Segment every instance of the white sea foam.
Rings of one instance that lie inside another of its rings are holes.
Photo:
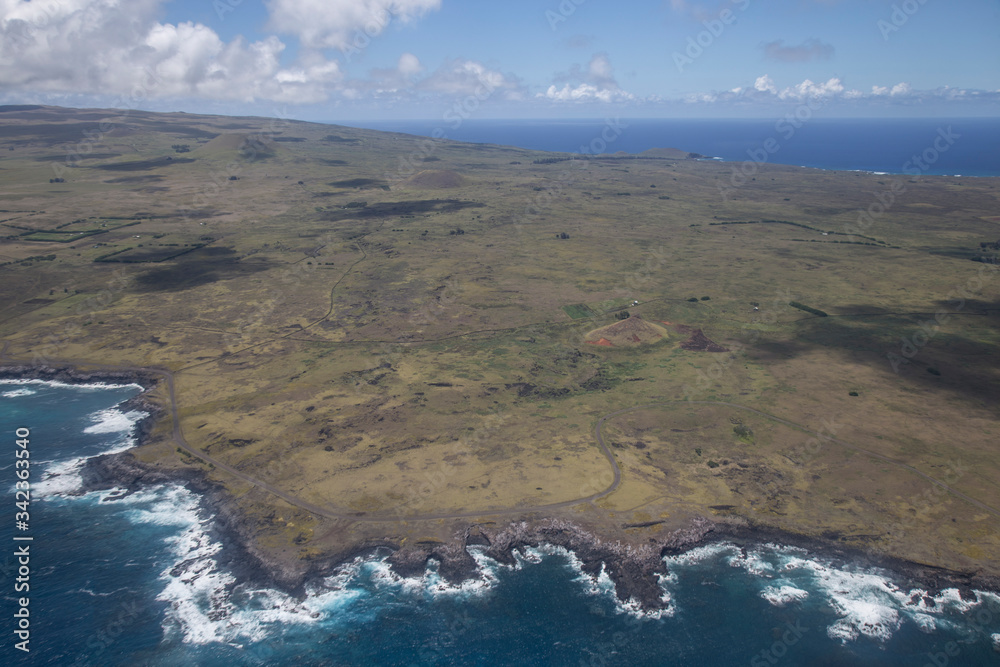
[[[697,564],[722,554],[735,554],[739,552],[738,548],[735,545],[723,543],[717,543],[697,547],[676,555],[664,557],[664,561],[668,567],[681,567]]]
[[[165,540],[174,558],[174,563],[160,574],[164,586],[156,599],[170,603],[163,626],[167,638],[178,637],[185,643],[200,644],[215,642],[235,644],[262,640],[271,635],[276,627],[294,624],[310,624],[328,619],[332,611],[361,594],[358,590],[342,587],[314,586],[302,602],[279,591],[265,588],[253,589],[237,584],[233,575],[220,567],[215,557],[223,546],[212,540],[208,530],[209,520],[200,515],[197,496],[181,487],[169,486],[134,494],[124,501],[138,505],[128,511],[129,518],[136,523],[178,527],[181,531]]]
[[[121,588],[108,592],[97,592],[87,588],[76,589],[68,591],[68,594],[84,594],[93,597],[110,597],[129,589]]]
[[[485,555],[482,548],[474,548],[466,548],[470,555],[477,564],[477,566],[484,578],[492,582],[497,581],[501,567],[501,564]]]
[[[938,621],[929,615],[920,613],[913,613],[910,617],[913,622],[924,632],[929,634],[938,629]]]
[[[87,417],[94,423],[83,430],[86,434],[98,434],[131,432],[136,422],[148,416],[146,412],[138,411],[122,412],[115,408],[109,408],[92,414]]]
[[[425,573],[424,584],[427,592],[433,597],[445,595],[467,597],[484,595],[494,587],[498,580],[492,567],[480,568],[480,577],[465,580],[458,583],[451,583],[441,577],[436,567],[431,568]]]
[[[845,640],[856,640],[860,634],[883,642],[889,640],[902,623],[898,611],[891,604],[887,604],[876,595],[867,594],[859,596],[849,595],[831,595],[830,604],[842,618],[828,628],[827,633],[831,638]]]
[[[69,388],[89,391],[115,389],[132,388],[145,389],[142,385],[135,383],[114,384],[110,383],[67,383],[51,380],[29,379],[5,379],[0,381],[0,385],[6,384],[19,385],[37,385],[61,388]]]
[[[583,571],[583,563],[575,553],[559,546],[543,545],[531,551],[541,557],[559,555],[567,560],[567,568],[575,574],[574,581],[584,586],[588,594],[597,597],[602,597],[614,603],[615,613],[628,615],[635,618],[652,618],[657,619],[674,615],[675,609],[671,606],[657,610],[646,610],[639,601],[633,598],[623,601],[618,597],[615,583],[609,576],[603,563],[599,571],[595,576]],[[669,606],[671,595],[663,588],[662,584],[666,577],[660,577],[662,593],[660,600]]]
[[[575,574],[574,581],[585,586],[587,593],[594,596],[612,596],[616,597],[616,591],[614,583],[607,574],[605,565],[602,563],[600,570],[596,575],[590,575],[582,570],[582,562],[573,563],[571,560],[569,567]]]
[[[47,463],[40,479],[32,484],[32,491],[36,497],[59,496],[73,493],[79,489],[82,483],[80,472],[87,457],[78,457],[63,461]]]
[[[908,620],[925,632],[954,628],[954,623],[946,615],[965,614],[986,600],[993,594],[977,592],[978,601],[963,600],[957,589],[945,589],[934,596],[919,588],[909,590],[898,587],[889,580],[888,574],[880,570],[838,569],[819,561],[794,555],[778,554],[783,564],[781,568],[788,575],[795,572],[808,574],[810,579],[805,585],[818,588],[827,599],[829,605],[841,618],[828,628],[828,636],[845,642],[855,640],[862,636],[885,642]]]
[[[1000,633],[995,633],[991,635],[991,639],[994,651],[1000,652]]]
[[[885,642],[905,623],[912,623],[922,631],[930,633],[960,627],[962,623],[961,617],[983,604],[1000,606],[1000,595],[976,591],[977,600],[964,600],[957,589],[946,589],[931,597],[925,590],[900,588],[890,581],[890,574],[876,568],[864,569],[840,565],[835,566],[819,558],[813,558],[805,549],[768,544],[745,550],[731,544],[720,543],[697,548],[685,553],[663,559],[671,572],[671,578],[661,578],[661,587],[666,591],[677,579],[677,572],[715,558],[758,579],[774,581],[761,589],[760,596],[773,605],[780,606],[815,597],[825,602],[838,618],[827,627],[827,635],[846,643],[863,639]]]
[[[523,568],[524,564],[540,564],[547,553],[541,549],[529,547],[519,551],[514,551],[514,557],[517,562],[515,567],[519,569]]]
[[[748,550],[745,554],[742,551],[736,554],[730,555],[726,560],[731,567],[744,569],[750,574],[764,578],[770,578],[775,570],[774,565],[766,559],[766,551],[760,549]],[[766,545],[763,549],[768,549],[771,545]]]
[[[119,434],[118,438],[110,439],[99,454],[111,454],[127,450],[135,446],[132,430],[136,422],[148,416],[146,412],[138,411],[122,412],[113,408],[93,413],[90,417],[93,424],[83,430],[89,434]],[[39,480],[31,486],[39,497],[51,496],[60,496],[74,493],[79,490],[82,483],[80,472],[89,455],[56,461],[39,462],[44,464],[44,470]]]
[[[496,568],[499,564],[485,556],[480,552],[468,551],[480,566],[479,571],[480,576],[457,583],[449,582],[438,573],[438,563],[432,560],[421,575],[406,577],[399,576],[391,567],[385,558],[364,562],[362,568],[367,571],[369,578],[379,586],[396,588],[409,595],[422,595],[436,597],[444,595],[466,597],[482,596],[494,587],[497,582]]]
[[[988,604],[991,609],[995,611],[1000,610],[1000,594],[993,592],[975,590],[974,592],[979,600],[979,602]]]
[[[33,390],[29,389],[19,389],[15,390],[7,391],[0,394],[5,398],[15,398],[19,397],[35,395],[37,392]]]
[[[834,568],[816,560],[793,555],[778,554],[784,562],[784,571],[803,570],[811,576],[811,584],[826,596],[828,604],[841,618],[827,628],[827,635],[843,642],[853,641],[862,636],[886,642],[902,624],[900,611],[908,596],[903,594],[879,573]]]
[[[778,607],[782,607],[792,602],[806,599],[810,595],[807,591],[788,585],[770,586],[766,587],[761,591],[760,595],[771,604]]]

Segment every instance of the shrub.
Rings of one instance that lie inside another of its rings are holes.
[[[850,393],[849,391],[849,396],[856,397],[860,396],[858,395],[860,394],[856,391],[851,391]]]

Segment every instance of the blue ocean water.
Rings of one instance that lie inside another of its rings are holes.
[[[642,665],[938,665],[1000,665],[1000,596],[979,591],[972,601],[949,589],[932,598],[896,584],[893,572],[834,564],[796,548],[765,544],[743,552],[733,544],[710,544],[666,560],[671,573],[660,582],[669,609],[653,617],[615,600],[609,578],[585,576],[573,555],[555,548],[527,549],[515,567],[504,567],[474,551],[482,576],[457,587],[440,581],[432,567],[421,577],[401,579],[391,572],[378,554],[346,564],[334,575],[310,585],[306,598],[296,599],[258,583],[238,581],[221,563],[211,519],[194,493],[168,484],[113,501],[116,492],[69,495],[80,484],[76,472],[83,458],[131,446],[131,426],[142,414],[122,412],[118,404],[141,391],[138,386],[84,387],[35,382],[0,382],[0,421],[8,459],[0,461],[3,491],[11,508],[0,527],[4,548],[0,664],[61,665]],[[30,535],[30,654],[15,649],[16,572],[14,535]],[[33,490],[29,531],[14,530],[15,432],[29,427]]]
[[[625,119],[611,122],[612,131],[605,133],[607,120],[482,120],[471,118],[458,123],[446,120],[404,121],[337,121],[338,124],[425,136],[438,136],[466,142],[499,144],[537,150],[578,153],[588,151],[637,153],[657,147],[677,148],[728,161],[747,161],[771,139],[772,152],[766,158],[773,163],[826,169],[900,173],[907,171],[906,163],[934,146],[941,130],[950,136],[951,144],[921,173],[932,175],[1000,176],[1000,118],[839,119],[823,118],[818,111],[813,117],[762,119]],[[612,141],[602,143],[599,138],[613,137],[620,132]]]

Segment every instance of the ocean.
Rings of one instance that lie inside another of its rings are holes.
[[[337,124],[425,136],[438,136],[459,141],[506,145],[535,150],[576,153],[617,152],[639,153],[652,148],[677,148],[728,161],[760,160],[762,154],[771,163],[835,170],[854,170],[895,174],[914,169],[907,163],[931,150],[942,131],[955,140],[944,152],[930,153],[934,161],[916,168],[925,175],[1000,176],[1000,118],[824,119],[821,109],[814,113],[784,116],[771,119],[665,119],[521,120],[484,120],[451,116],[447,119],[415,121],[329,121]],[[766,143],[771,150],[760,154]]]
[[[659,582],[669,608],[653,616],[617,600],[608,576],[588,577],[572,554],[553,547],[525,550],[514,567],[504,566],[473,550],[481,574],[463,585],[448,585],[430,568],[421,577],[399,578],[388,568],[381,552],[347,563],[329,577],[309,583],[306,597],[297,599],[262,582],[240,581],[228,567],[210,514],[196,493],[169,483],[125,496],[115,490],[80,494],[80,466],[88,457],[132,447],[136,421],[146,416],[121,405],[142,390],[136,385],[73,385],[36,381],[0,381],[0,423],[5,441],[0,469],[9,508],[0,530],[4,545],[0,664],[13,665],[588,665],[811,665],[1000,665],[1000,595],[979,591],[963,597],[955,588],[931,594],[902,583],[903,576],[888,570],[834,562],[800,548],[768,543],[742,550],[729,542],[707,544],[666,560],[670,574]],[[18,429],[29,429],[31,499],[26,531],[15,525],[15,493]],[[28,653],[17,649],[20,609],[27,609]],[[20,570],[14,550],[29,546],[28,571]],[[15,592],[19,577],[30,590]]]

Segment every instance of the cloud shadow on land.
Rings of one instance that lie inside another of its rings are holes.
[[[166,166],[190,163],[196,161],[192,158],[175,158],[168,156],[144,160],[124,162],[100,165],[95,165],[94,168],[109,171],[144,171]]]
[[[433,199],[431,200],[411,200],[396,202],[382,202],[358,208],[331,210],[323,212],[322,219],[328,221],[339,221],[347,219],[368,219],[430,213],[449,213],[458,211],[468,208],[481,208],[486,205],[478,202],[464,201],[452,199]]]
[[[135,280],[134,291],[141,293],[182,291],[219,281],[244,277],[270,269],[271,265],[265,262],[243,263],[239,262],[236,251],[228,248],[220,248],[206,247],[192,252],[166,266],[161,266],[141,274]]]
[[[898,373],[900,378],[928,391],[947,391],[960,395],[963,399],[991,405],[1000,404],[1000,343],[994,335],[975,339],[976,331],[995,332],[1000,321],[1000,302],[968,300],[957,311],[956,303],[943,300],[933,304],[925,314],[880,314],[878,305],[850,304],[836,307],[841,311],[868,312],[863,316],[808,317],[797,321],[791,340],[761,341],[748,347],[748,355],[762,362],[778,362],[812,352],[825,350],[835,355],[851,356],[853,362],[873,364],[890,374]],[[953,313],[939,323],[935,321],[934,312]]]

